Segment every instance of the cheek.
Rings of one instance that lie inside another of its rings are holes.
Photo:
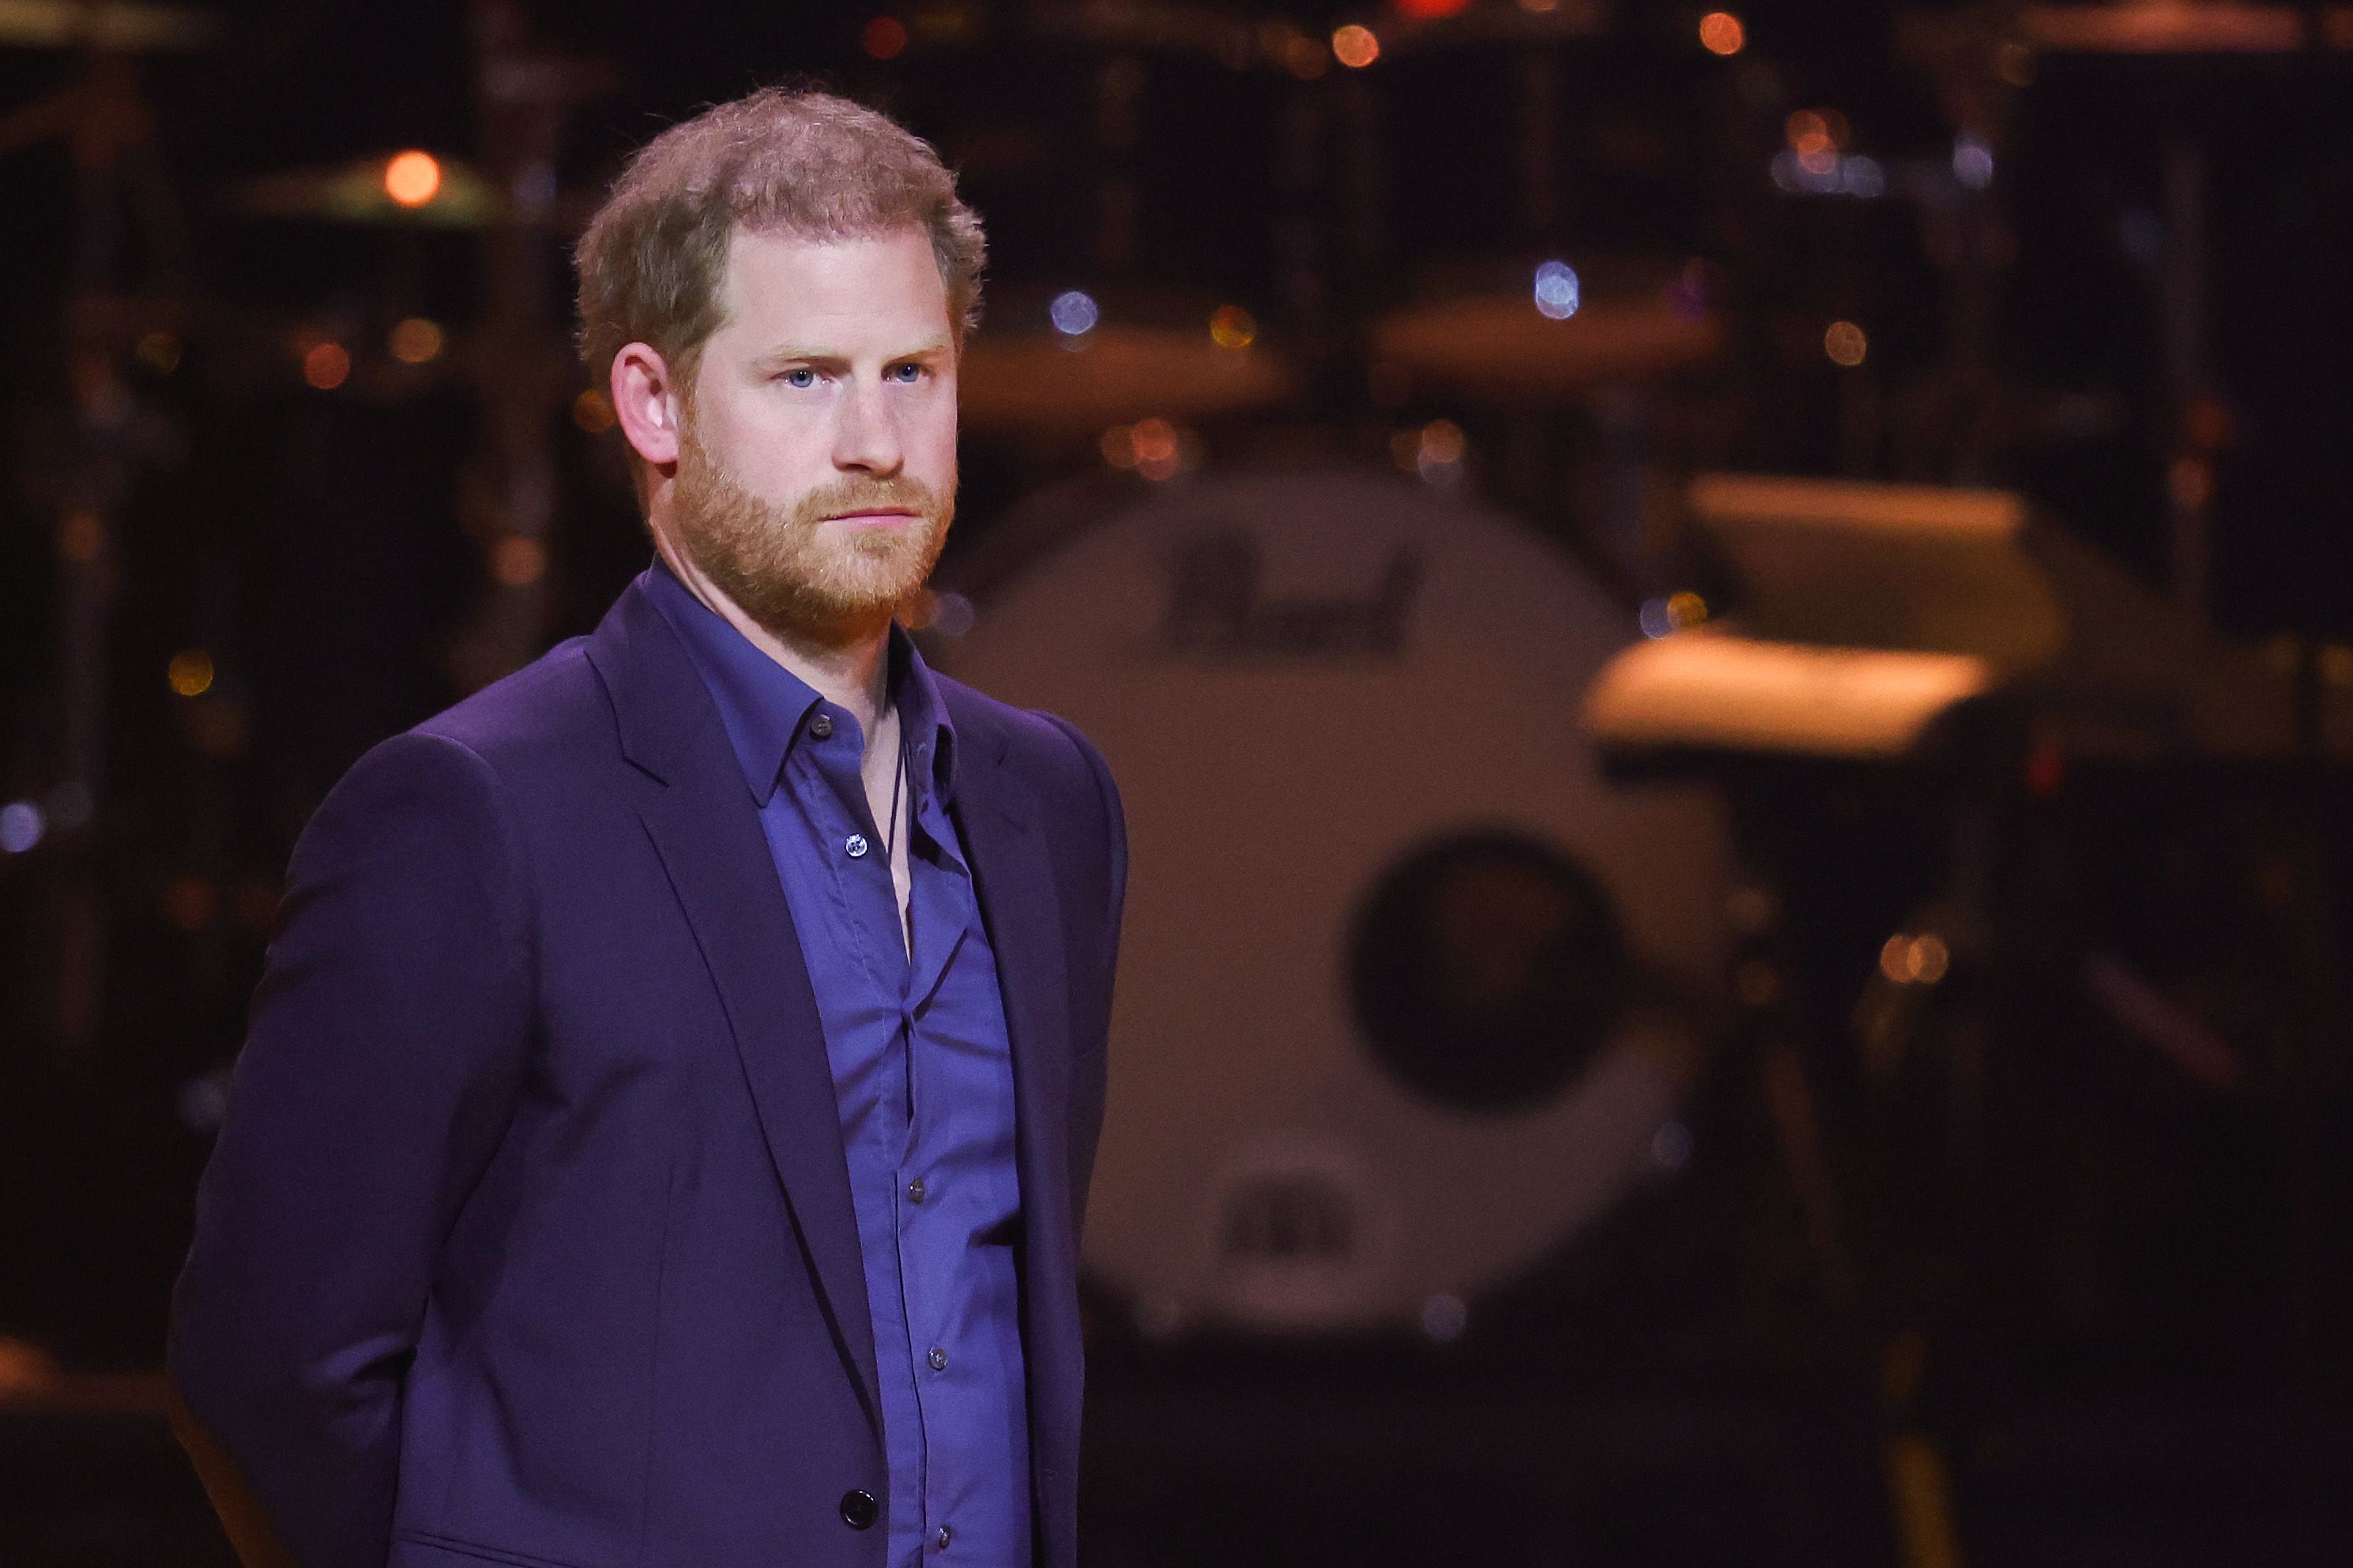
[[[829,468],[824,432],[810,419],[787,417],[780,412],[765,410],[756,405],[731,409],[708,437],[714,456],[741,485],[769,499],[788,499],[823,481]]]
[[[922,468],[918,476],[935,488],[944,488],[956,472],[958,427],[953,399],[947,402],[944,412],[928,415],[917,430],[909,432],[908,442],[911,468],[920,456]]]

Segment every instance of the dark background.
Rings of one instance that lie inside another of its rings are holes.
[[[1920,1152],[1940,1135],[1932,1087],[1872,1090],[1820,1041],[1842,1029],[1878,941],[1942,875],[1947,785],[1767,769],[1742,786],[1787,856],[1783,1011],[1730,1029],[1733,1065],[1796,1040],[1812,1062],[1870,1281],[1849,1291],[1826,1278],[1746,1065],[1713,1074],[1690,1111],[1703,1158],[1615,1213],[1444,1352],[1408,1342],[1144,1343],[1101,1304],[1088,1530],[1101,1563],[1909,1563],[1951,1562],[1904,1526],[1913,1442],[1939,1456],[1960,1549],[1976,1563],[2327,1563],[2346,1551],[2347,1341],[2337,797],[2306,770],[2242,778],[2195,769],[2002,809],[2006,944],[1985,1008],[2005,1032],[1971,1182],[1956,1189]],[[1696,47],[1697,6],[1629,5],[1591,37],[1409,52],[1312,82],[1121,39],[1084,41],[1012,5],[899,12],[914,42],[875,59],[866,7],[588,0],[514,14],[532,46],[609,68],[559,122],[553,159],[569,216],[660,125],[767,81],[807,79],[886,106],[942,148],[991,228],[995,326],[1024,330],[1052,289],[1243,303],[1312,373],[1296,407],[1198,434],[1211,462],[1281,441],[1380,461],[1399,422],[1456,418],[1479,454],[1526,440],[1526,424],[1466,399],[1369,393],[1350,327],[1484,258],[1576,247],[1701,266],[1731,342],[1659,400],[1648,458],[1662,484],[1708,468],[2016,487],[2158,593],[2168,588],[2168,474],[2192,449],[2213,475],[2208,605],[2217,628],[2323,670],[2352,631],[2353,54],[2135,59],[2047,56],[1999,102],[1995,183],[1954,242],[1952,195],[1905,195],[1950,164],[1952,103],[1906,28],[1993,14],[1756,0],[1735,60]],[[224,1562],[154,1402],[164,1310],[289,847],[324,790],[362,749],[462,696],[471,678],[452,651],[494,598],[483,565],[484,410],[521,363],[565,376],[565,225],[521,242],[551,308],[507,359],[467,333],[494,311],[478,233],[265,217],[238,203],[248,179],[421,147],[459,160],[485,144],[465,5],[227,5],[212,47],[136,62],[153,134],[92,184],[58,138],[0,152],[0,800],[52,802],[69,723],[60,521],[77,474],[116,472],[94,815],[0,862],[0,1563]],[[575,424],[565,389],[542,410],[558,487],[535,640],[585,632],[646,556],[613,437]],[[2201,1003],[2247,1065],[2230,1089],[2195,1084],[2087,1015],[2037,959],[2090,929],[2108,933]],[[1592,516],[1599,421],[1574,410],[1546,426],[1546,463],[1472,470],[1630,605],[1705,568],[1671,548],[1629,557]],[[1830,105],[1890,173],[1891,195],[1870,203],[1791,198],[1767,177],[1789,111]],[[959,554],[1028,494],[1102,468],[1091,443],[975,435],[966,443]],[[1303,92],[1331,114],[1369,94],[1386,134],[1366,218],[1336,164],[1287,184],[1268,151]],[[412,314],[445,323],[456,346],[438,369],[309,387],[289,342],[305,331],[364,345]],[[1525,47],[1557,51],[1559,216],[1523,216],[1508,84]],[[1141,195],[1133,246],[1101,241],[1096,81],[1124,58],[1150,83],[1124,173]],[[2166,265],[2192,238],[2203,249],[2198,442],[2164,348]],[[86,68],[70,51],[0,47],[0,114],[68,88]],[[161,302],[174,363],[140,355],[144,328],[91,328],[102,300]],[[2165,171],[2188,148],[2205,177],[2202,232],[2168,229]],[[1203,15],[1293,22],[1311,40],[1366,12],[1238,5]],[[1825,321],[1868,324],[1864,367],[1823,359]],[[166,668],[190,648],[214,661],[207,692],[175,696]],[[87,427],[93,375],[126,412],[102,443]]]

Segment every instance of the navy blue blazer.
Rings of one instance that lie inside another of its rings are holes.
[[[844,1152],[817,1006],[765,840],[713,704],[673,631],[634,584],[596,630],[365,756],[333,790],[302,837],[174,1305],[168,1359],[184,1431],[242,1550],[310,1567],[881,1568],[886,1536],[849,1494],[888,1498],[872,1339]],[[955,809],[997,963],[1014,1055],[1034,1514],[1041,1568],[1073,1568],[1082,1378],[1076,1246],[1103,1106],[1105,1039],[1126,861],[1119,800],[1101,758],[1072,728],[940,680],[963,750]]]

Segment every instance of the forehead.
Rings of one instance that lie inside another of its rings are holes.
[[[813,238],[786,232],[761,232],[738,226],[731,235],[720,298],[726,327],[759,335],[887,330],[891,332],[945,331],[948,316],[947,291],[926,233],[912,226],[871,236]]]

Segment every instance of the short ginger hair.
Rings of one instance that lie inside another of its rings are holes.
[[[986,245],[978,216],[956,196],[954,177],[930,145],[878,111],[823,92],[769,88],[712,108],[661,132],[631,158],[576,245],[578,346],[584,363],[601,388],[620,349],[634,341],[652,345],[677,376],[689,383],[703,345],[724,318],[720,294],[731,237],[737,227],[819,240],[864,238],[912,227],[926,232],[948,294],[950,317],[958,342],[977,321]]]

